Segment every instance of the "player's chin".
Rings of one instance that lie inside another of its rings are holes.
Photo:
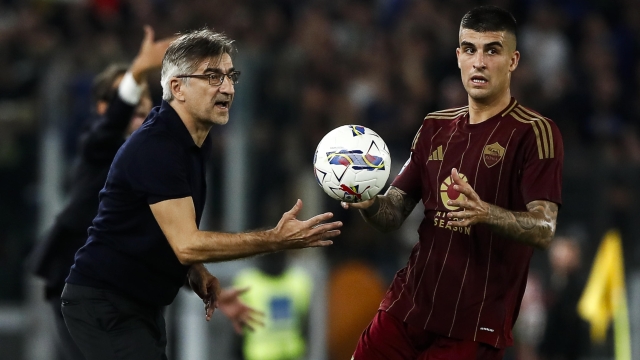
[[[467,87],[469,88],[466,89],[468,94],[472,99],[477,100],[482,100],[486,99],[490,97],[492,93],[490,89],[486,88]]]

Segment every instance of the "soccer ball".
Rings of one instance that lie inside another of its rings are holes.
[[[326,134],[318,145],[313,159],[315,176],[318,183],[328,195],[337,200],[354,203],[370,199],[380,192],[385,185],[390,173],[391,160],[388,148],[383,140],[378,134],[366,127],[357,125],[343,125]]]

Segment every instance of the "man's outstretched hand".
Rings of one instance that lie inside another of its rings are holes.
[[[330,240],[340,234],[339,228],[342,226],[342,222],[338,221],[329,223],[324,223],[333,217],[333,214],[329,212],[318,215],[304,221],[298,220],[297,216],[302,208],[302,201],[298,199],[296,203],[292,209],[284,213],[281,219],[275,228],[270,230],[273,235],[274,240],[277,242],[275,250],[298,249],[309,247],[317,247],[328,246],[334,243]]]

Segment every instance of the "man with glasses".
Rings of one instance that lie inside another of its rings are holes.
[[[234,69],[230,54],[233,50],[232,41],[223,35],[207,29],[182,34],[167,49],[162,64],[163,100],[161,106],[154,109],[140,129],[131,136],[119,150],[110,169],[104,189],[100,193],[100,205],[85,245],[78,251],[62,295],[62,311],[70,333],[87,359],[166,359],[166,333],[161,307],[171,303],[186,278],[205,303],[205,312],[209,317],[217,305],[220,289],[217,280],[207,273],[203,263],[230,260],[274,251],[331,245],[330,239],[340,234],[341,222],[323,223],[332,217],[332,213],[323,213],[303,222],[295,219],[302,206],[300,199],[281,219],[274,229],[234,234],[198,230],[205,202],[205,166],[211,151],[211,139],[208,135],[212,125],[226,125],[240,72]]]

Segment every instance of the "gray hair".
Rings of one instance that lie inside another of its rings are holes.
[[[185,75],[192,74],[203,60],[211,58],[218,58],[225,53],[230,54],[236,50],[233,46],[233,41],[221,33],[217,33],[207,28],[188,32],[181,35],[169,45],[162,62],[161,81],[163,92],[162,98],[166,101],[171,101],[173,97],[170,86],[171,78],[178,75]],[[187,83],[188,77],[183,80]]]

